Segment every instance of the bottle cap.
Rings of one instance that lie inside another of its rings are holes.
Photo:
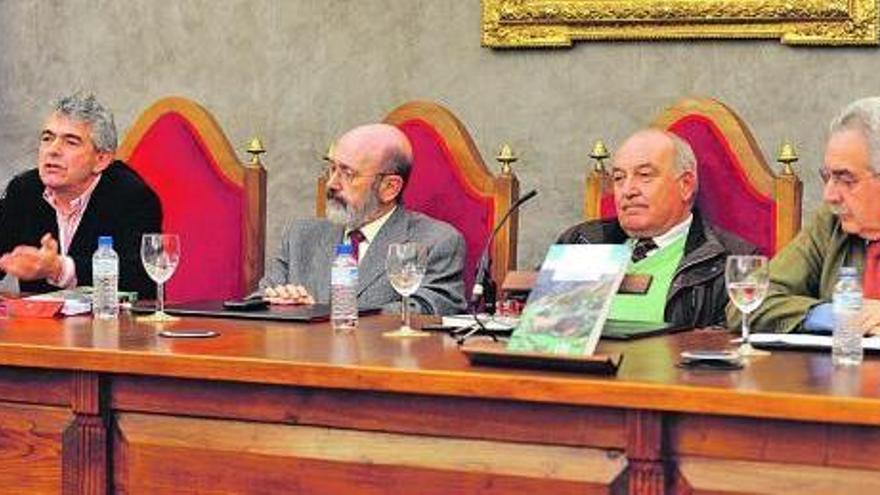
[[[98,241],[98,246],[99,248],[103,247],[107,247],[112,248],[113,246],[113,240],[112,236],[99,236]]]
[[[353,253],[352,246],[349,244],[340,243],[342,244],[337,244],[335,253],[337,256],[342,255],[350,255]]]

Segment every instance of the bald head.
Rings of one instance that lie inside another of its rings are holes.
[[[646,129],[637,132],[628,138],[615,153],[612,168],[612,181],[619,222],[630,237],[652,237],[661,235],[687,218],[696,195],[697,179],[694,155],[687,143],[671,133],[656,129]]]
[[[412,161],[412,148],[406,136],[396,127],[385,124],[371,124],[355,128],[347,132],[334,144],[329,157],[331,173],[327,183],[327,209],[328,219],[353,229],[358,228],[382,216],[402,201],[402,193],[410,173]]]
[[[617,153],[618,154],[624,151],[633,151],[644,155],[653,154],[657,160],[671,163],[673,172],[682,173],[686,171],[691,171],[696,174],[696,159],[692,149],[688,143],[678,136],[668,131],[652,128],[647,128],[636,132],[623,143]]]
[[[400,166],[397,161],[405,162],[408,166],[412,161],[412,148],[406,135],[396,127],[388,124],[370,124],[357,127],[347,132],[338,140],[333,149],[334,159],[347,164],[359,164],[367,167],[361,171],[366,174],[393,173],[403,176],[405,180],[409,174],[409,166],[404,170],[397,170]]]

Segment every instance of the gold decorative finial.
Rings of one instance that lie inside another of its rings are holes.
[[[496,159],[501,165],[501,175],[509,175],[512,173],[511,164],[519,160],[508,143],[504,143],[501,147],[497,156]]]
[[[777,159],[778,162],[783,165],[782,175],[793,175],[794,173],[792,168],[792,164],[800,160],[793,145],[786,139],[783,142],[780,147]]]
[[[250,164],[254,166],[259,166],[261,163],[260,159],[260,155],[264,154],[266,151],[260,138],[255,136],[251,140],[246,150],[251,155],[251,159]]]
[[[591,151],[589,155],[596,163],[594,169],[598,172],[605,172],[604,164],[604,160],[608,159],[610,155],[603,141],[600,139],[596,140]]]
[[[327,147],[326,153],[322,156],[322,160],[330,162],[333,153],[334,147],[334,143],[330,142]]]

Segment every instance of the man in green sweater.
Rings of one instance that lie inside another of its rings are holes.
[[[724,267],[728,254],[748,254],[758,252],[754,246],[709,224],[694,207],[698,186],[697,165],[693,152],[687,143],[674,134],[656,129],[644,129],[629,137],[615,154],[611,174],[617,218],[585,222],[570,228],[561,235],[557,243],[564,244],[600,243],[613,244],[626,243],[633,248],[633,260],[628,273],[650,275],[652,281],[646,294],[619,294],[614,297],[609,317],[615,319],[666,322],[693,327],[724,324],[724,309],[729,299],[724,284]]]
[[[830,331],[832,326],[831,297],[841,266],[854,266],[864,275],[863,282],[865,302],[861,325],[868,334],[880,330],[880,257],[880,219],[880,97],[860,99],[849,105],[832,121],[820,175],[824,181],[823,198],[824,204],[807,227],[770,262],[770,289],[764,302],[751,316],[752,328],[757,331],[773,332],[808,331]],[[739,318],[736,309],[730,305],[727,310],[733,324]]]

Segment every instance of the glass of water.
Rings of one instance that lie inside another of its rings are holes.
[[[389,245],[386,261],[386,276],[396,292],[402,296],[402,326],[396,330],[382,334],[389,337],[417,337],[430,335],[426,332],[413,329],[410,324],[409,298],[419,287],[425,274],[427,266],[427,246],[416,242],[407,242],[405,243],[396,243]]]
[[[142,236],[141,251],[141,258],[146,271],[150,278],[157,283],[157,311],[152,314],[140,319],[140,321],[155,322],[162,322],[175,321],[179,319],[164,312],[164,284],[174,273],[179,263],[180,255],[180,243],[179,236],[174,234],[148,233]]]
[[[732,255],[727,258],[725,277],[726,285],[730,298],[734,304],[742,313],[742,335],[741,344],[738,351],[742,357],[768,355],[768,351],[761,351],[752,347],[749,341],[749,314],[760,306],[767,294],[769,287],[769,271],[767,257],[758,255]]]

